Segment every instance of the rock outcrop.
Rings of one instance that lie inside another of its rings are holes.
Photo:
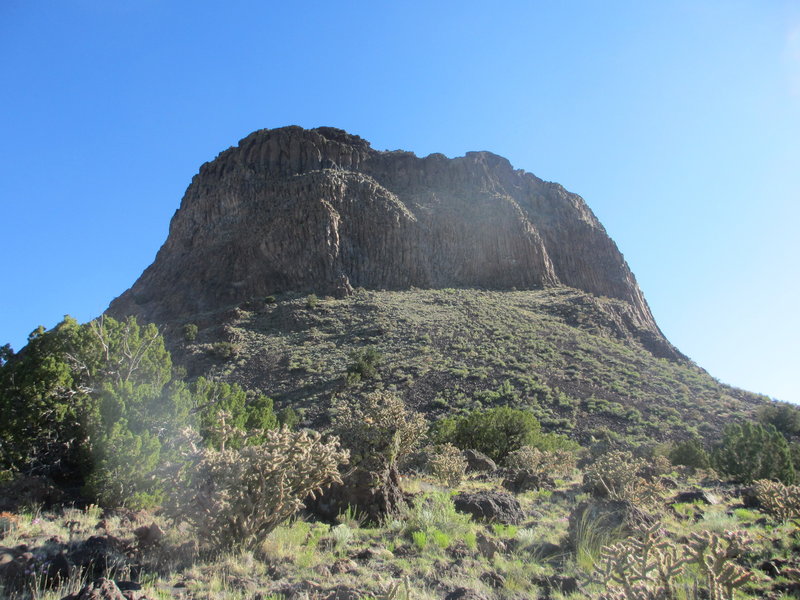
[[[465,287],[504,289],[564,285],[628,302],[633,326],[664,340],[623,257],[584,201],[561,186],[512,167],[506,159],[488,152],[471,152],[454,160],[437,153],[421,158],[405,151],[376,152],[364,139],[334,128],[258,130],[201,167],[172,220],[169,235],[156,258],[131,289],[112,302],[108,312],[116,317],[133,313],[151,322],[178,322],[246,300],[285,291],[343,295],[355,288],[386,289]]]

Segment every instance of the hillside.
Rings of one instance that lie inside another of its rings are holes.
[[[636,440],[684,437],[691,431],[716,435],[723,423],[750,412],[766,398],[723,385],[686,358],[673,360],[656,357],[649,350],[653,333],[637,326],[626,303],[567,288],[502,292],[465,289],[386,291],[359,290],[342,299],[291,294],[248,302],[222,312],[204,314],[196,321],[200,333],[193,343],[182,341],[179,326],[171,330],[173,356],[187,366],[190,376],[206,374],[259,390],[275,399],[277,405],[305,409],[308,423],[316,423],[333,396],[381,387],[397,390],[412,407],[434,416],[502,404],[531,408],[548,429],[573,433],[581,442],[613,432]],[[348,382],[348,368],[365,348],[374,348],[382,357],[374,378]]]

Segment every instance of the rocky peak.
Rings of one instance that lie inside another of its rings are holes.
[[[461,287],[505,289],[564,285],[628,302],[633,325],[663,340],[634,277],[617,248],[581,197],[514,167],[507,160],[489,152],[471,152],[452,160],[438,153],[422,158],[406,151],[376,151],[362,138],[328,126],[308,130],[295,126],[254,132],[199,169],[171,223],[169,236],[155,260],[134,285],[110,305],[110,314],[133,314],[158,322],[187,322],[197,313],[216,310],[256,297],[287,291],[342,295],[359,286],[370,289]]]

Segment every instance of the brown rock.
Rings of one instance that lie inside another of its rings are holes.
[[[61,600],[127,600],[120,590],[112,580],[104,578],[100,578],[86,585],[76,594],[66,596]]]
[[[132,287],[109,306],[111,316],[137,315],[150,322],[190,321],[201,312],[217,310],[285,290],[331,295],[347,294],[355,287],[386,289],[473,287],[500,289],[526,289],[563,284],[598,295],[625,300],[629,308],[612,316],[609,325],[632,332],[657,355],[679,356],[659,331],[633,276],[618,249],[583,200],[560,186],[513,168],[507,160],[488,152],[471,152],[453,160],[436,153],[422,159],[408,152],[378,152],[360,137],[327,126],[312,130],[289,127],[255,132],[199,169],[170,225],[170,234],[155,260]],[[570,310],[583,311],[583,307],[565,307],[567,319]]]
[[[150,524],[152,525],[138,527],[133,531],[134,535],[137,539],[140,548],[148,548],[159,544],[164,539],[164,531],[155,523]]]

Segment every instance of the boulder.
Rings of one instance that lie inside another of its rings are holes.
[[[518,501],[510,494],[497,491],[483,491],[479,492],[462,492],[453,498],[455,509],[460,512],[472,515],[475,520],[486,522],[519,525],[524,518],[524,514]]]
[[[552,489],[555,485],[553,479],[546,475],[523,469],[519,469],[510,472],[502,483],[503,487],[514,493],[521,493],[532,490],[545,489]]]
[[[164,539],[164,531],[155,523],[150,524],[152,525],[138,527],[133,532],[138,542],[140,548],[144,549],[158,545]]]
[[[671,503],[693,503],[698,502],[707,505],[715,505],[720,503],[719,497],[711,492],[701,489],[696,489],[678,493],[671,501]]]
[[[469,588],[459,587],[445,596],[445,600],[488,600],[487,596]]]
[[[493,472],[497,470],[497,465],[492,459],[483,453],[473,449],[464,450],[462,454],[467,461],[467,467],[466,472],[469,473]]]
[[[117,586],[112,580],[105,578],[99,578],[92,582],[85,585],[78,593],[69,595],[62,598],[62,600],[128,600]]]

